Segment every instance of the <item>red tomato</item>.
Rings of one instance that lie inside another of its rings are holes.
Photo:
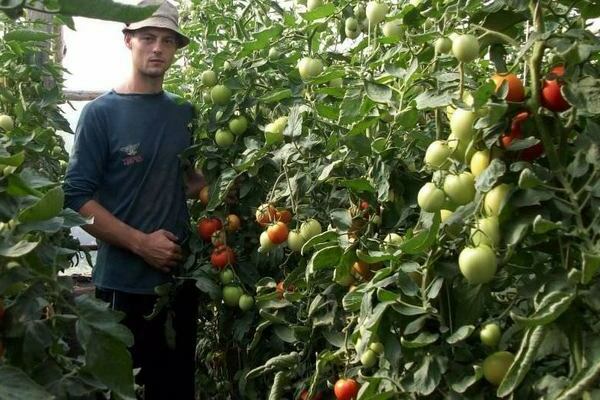
[[[526,161],[532,161],[538,158],[544,153],[544,149],[543,144],[540,142],[528,148],[521,151],[520,155],[520,159]]]
[[[495,82],[496,86],[496,90],[498,90],[504,81],[508,81],[508,92],[506,98],[507,101],[514,102],[520,102],[524,100],[524,87],[522,82],[516,75],[512,73],[506,74],[497,74],[493,75],[491,79]]]
[[[275,244],[280,244],[286,241],[288,236],[289,231],[287,225],[281,221],[271,225],[267,229],[267,234],[271,242]]]
[[[4,318],[5,313],[5,309],[4,305],[3,300],[4,299],[0,298],[0,323],[1,323],[3,318]]]
[[[551,69],[548,79],[544,80],[541,96],[542,105],[549,110],[557,112],[565,111],[571,107],[566,101],[562,95],[560,89],[563,84],[559,79],[564,75],[565,69],[562,64]]]
[[[211,255],[211,264],[220,270],[224,269],[226,266],[231,265],[235,263],[235,254],[231,248],[227,246],[223,245],[214,249]]]
[[[276,211],[276,221],[280,221],[286,224],[288,224],[292,219],[292,214],[289,210],[285,209],[281,209]]]
[[[508,148],[514,139],[520,139],[522,136],[521,124],[530,116],[527,112],[520,112],[512,119],[511,126],[511,131],[508,133],[501,136],[501,143],[504,148]]]
[[[347,379],[341,378],[335,383],[334,390],[335,395],[338,400],[350,400],[355,399],[361,386],[353,379],[349,378]]]
[[[198,221],[197,226],[197,230],[200,237],[205,241],[210,241],[214,233],[222,228],[222,222],[217,218],[203,218]]]

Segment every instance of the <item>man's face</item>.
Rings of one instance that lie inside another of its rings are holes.
[[[178,47],[178,37],[174,32],[168,29],[156,28],[143,28],[130,33],[125,34],[125,40],[126,46],[132,51],[132,60],[135,70],[143,75],[155,78],[162,77],[173,62],[175,53]]]

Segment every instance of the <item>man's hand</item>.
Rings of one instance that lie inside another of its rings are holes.
[[[163,272],[170,272],[172,268],[178,265],[183,259],[181,247],[177,243],[178,238],[170,232],[162,229],[152,233],[144,235],[142,239],[137,246],[136,253],[141,257],[149,264],[155,268]]]

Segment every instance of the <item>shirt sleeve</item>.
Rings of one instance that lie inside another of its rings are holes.
[[[87,104],[83,109],[77,125],[73,148],[71,153],[63,187],[65,194],[65,207],[78,211],[88,201],[94,197],[102,181],[106,163],[108,158],[109,148],[106,133],[102,123],[92,102]]]

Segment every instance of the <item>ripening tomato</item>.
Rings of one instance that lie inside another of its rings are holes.
[[[355,399],[358,393],[360,386],[354,379],[350,378],[347,379],[341,378],[337,380],[334,386],[334,392],[337,400],[350,400]]]
[[[255,215],[256,217],[256,221],[262,226],[266,226],[270,223],[276,220],[277,209],[273,205],[265,203],[260,206],[257,210]]]
[[[226,230],[229,232],[235,232],[239,229],[241,225],[241,221],[239,217],[237,215],[233,214],[229,214],[227,217],[226,224]]]
[[[511,73],[507,73],[505,74],[497,74],[493,75],[491,79],[493,80],[496,85],[496,91],[500,88],[504,81],[506,81],[508,86],[508,92],[505,99],[511,102],[520,102],[524,100],[525,96],[524,87],[522,82],[515,74]]]
[[[561,86],[564,84],[559,80],[564,76],[565,70],[564,65],[558,65],[551,69],[548,79],[544,81],[541,93],[541,101],[543,106],[549,110],[557,112],[565,111],[571,107],[569,103],[563,98],[561,91]]]
[[[289,210],[285,209],[278,209],[276,212],[276,221],[280,221],[286,224],[288,224],[292,219],[292,214]]]
[[[197,230],[200,237],[205,241],[211,241],[212,236],[214,233],[222,228],[222,222],[217,218],[203,218],[198,221],[197,226]]]
[[[229,246],[223,245],[214,249],[211,255],[211,264],[220,270],[224,269],[226,266],[231,265],[235,263],[235,253]]]
[[[280,244],[286,241],[288,236],[289,231],[286,224],[280,221],[275,223],[271,225],[267,228],[267,233],[270,240],[273,244]]]
[[[369,280],[372,278],[373,274],[371,271],[370,266],[369,264],[361,260],[357,260],[353,265],[352,267],[352,271],[359,275],[365,280]]]
[[[199,195],[199,199],[202,205],[206,206],[208,204],[209,200],[209,188],[207,185],[201,188]]]

